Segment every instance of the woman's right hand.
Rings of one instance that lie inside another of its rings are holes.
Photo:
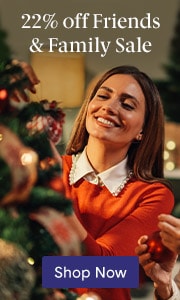
[[[172,271],[177,259],[177,255],[175,252],[169,259],[169,260],[162,263],[158,263],[154,261],[151,259],[151,255],[148,251],[148,247],[147,243],[148,239],[148,236],[141,236],[139,240],[138,241],[138,245],[135,250],[136,255],[140,256],[139,257],[139,262],[140,264],[143,268],[147,276],[151,278],[151,280],[157,283],[162,283],[164,284],[169,283],[170,279],[171,281]]]

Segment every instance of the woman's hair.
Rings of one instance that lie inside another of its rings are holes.
[[[145,98],[145,117],[143,129],[143,139],[139,142],[132,142],[132,143],[128,151],[128,165],[133,171],[136,178],[145,181],[151,182],[163,179],[163,161],[164,139],[164,111],[159,93],[153,81],[143,72],[141,72],[137,67],[125,65],[116,67],[106,72],[99,80],[95,86],[89,98],[85,100],[75,121],[72,132],[66,151],[67,154],[75,154],[83,150],[87,143],[89,134],[86,129],[86,118],[88,105],[95,95],[97,91],[104,81],[113,75],[118,74],[126,74],[132,76],[137,81],[141,88]]]

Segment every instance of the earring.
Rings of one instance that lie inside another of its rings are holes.
[[[143,136],[143,132],[141,131],[136,137],[133,142],[134,143],[138,143],[142,140]]]
[[[140,132],[136,139],[137,141],[141,141],[143,136],[143,134],[144,133]]]
[[[138,142],[139,140],[140,142],[142,138],[142,134],[138,134],[140,135],[137,137]]]

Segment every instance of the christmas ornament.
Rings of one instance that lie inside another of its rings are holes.
[[[37,114],[33,116],[31,120],[27,122],[26,127],[31,135],[32,135],[38,132],[39,133],[45,132],[50,140],[55,144],[57,144],[60,142],[62,135],[62,126],[64,122],[64,117],[65,115],[62,110],[58,107],[58,103],[54,100],[50,102],[47,101],[49,100],[41,100],[40,103],[39,103],[42,109],[41,113],[37,113]]]
[[[158,263],[162,263],[167,260],[171,257],[173,253],[166,247],[162,244],[161,238],[159,233],[161,232],[157,231],[153,233],[149,236],[147,243],[148,247],[148,251],[151,255],[151,259],[156,262]]]
[[[64,192],[64,188],[62,180],[59,176],[53,178],[49,181],[48,185],[49,187],[58,192],[62,193]]]
[[[16,96],[15,97],[16,93],[19,93],[19,96],[23,95],[23,98],[27,100],[28,102],[28,97],[24,90],[29,87],[30,87],[31,84],[28,77],[24,72],[20,66],[16,65],[8,64],[3,71],[0,72],[0,113],[7,112],[12,109],[14,103],[18,100]]]
[[[24,298],[25,299],[30,299],[31,289],[33,288],[35,281],[35,273],[33,268],[28,262],[28,256],[26,252],[21,248],[23,247],[19,247],[14,243],[10,243],[0,239],[0,272],[1,276],[0,285],[0,299],[15,299],[14,296],[15,295],[18,297],[16,299]]]

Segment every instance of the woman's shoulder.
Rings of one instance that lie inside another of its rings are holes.
[[[65,154],[60,157],[62,157],[62,161],[64,162],[68,162],[66,163],[71,162],[72,162],[72,155],[67,155]]]
[[[153,182],[149,182],[138,180],[136,181],[131,181],[127,190],[127,194],[128,198],[132,199],[141,205],[155,205],[156,207],[160,207],[160,209],[167,209],[167,211],[171,211],[174,207],[175,199],[174,195],[171,189],[163,183],[158,181]]]
[[[169,184],[166,184],[166,181],[155,180],[153,181],[146,181],[134,179],[130,182],[132,183],[131,188],[142,193],[154,193],[165,194],[174,197],[172,189]]]
[[[72,155],[62,155],[62,164],[63,172],[68,171],[66,172],[70,171],[70,170],[72,166]]]

